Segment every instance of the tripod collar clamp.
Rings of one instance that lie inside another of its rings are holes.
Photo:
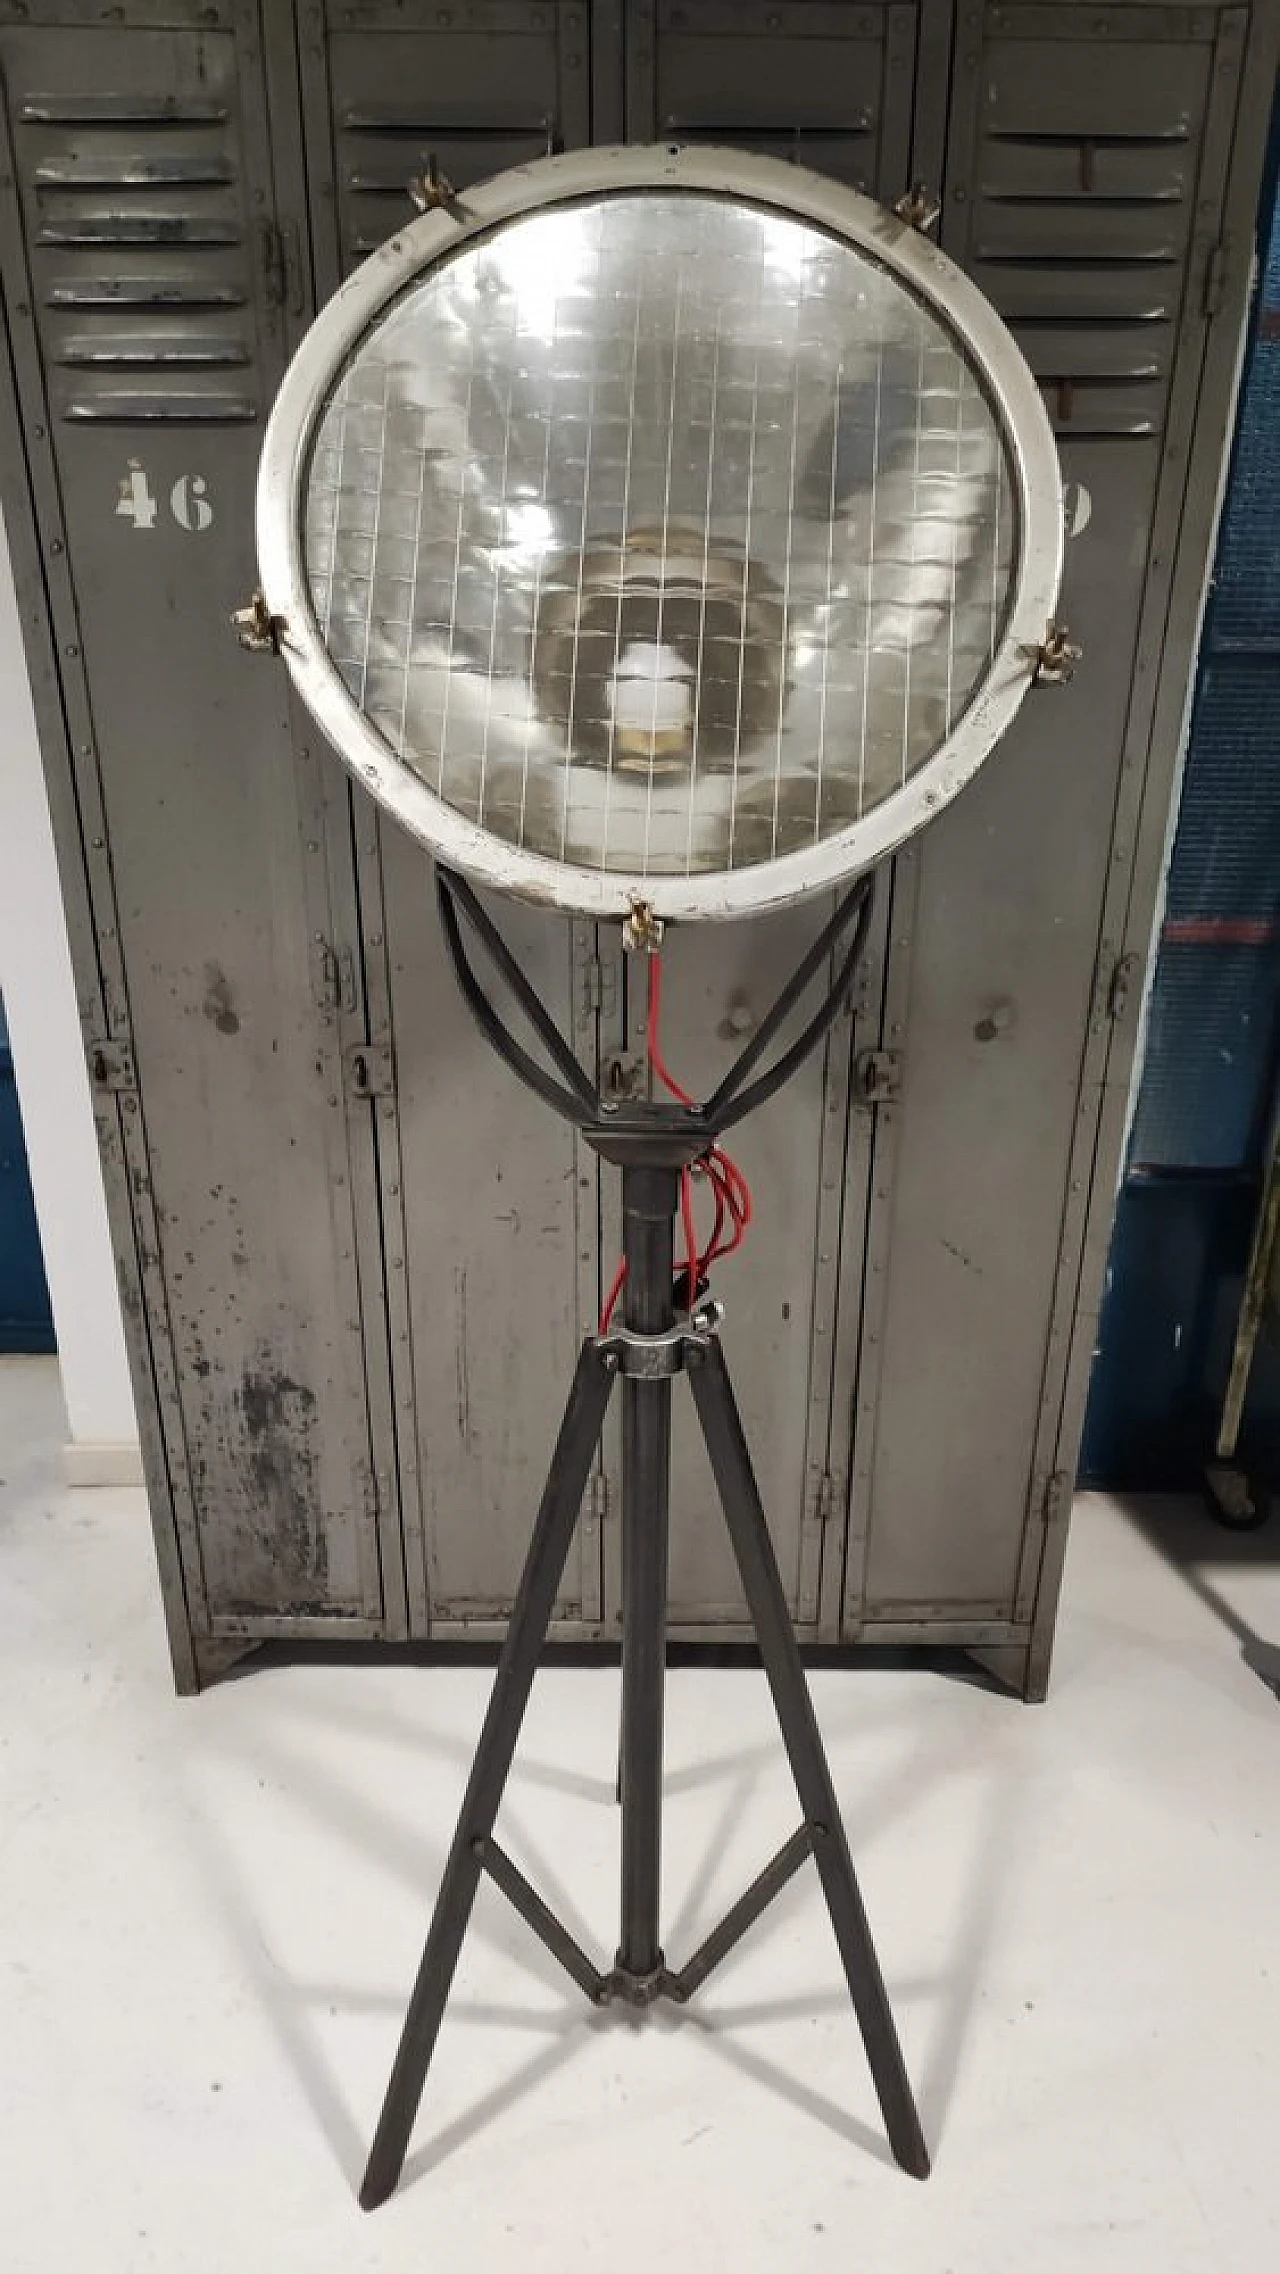
[[[656,1381],[670,1378],[701,1363],[724,1315],[722,1303],[708,1297],[692,1313],[677,1319],[670,1328],[654,1334],[644,1334],[621,1326],[597,1338],[595,1348],[604,1370],[634,1379]]]

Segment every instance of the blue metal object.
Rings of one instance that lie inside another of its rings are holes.
[[[1133,1487],[1196,1487],[1212,1451],[1261,1173],[1280,1047],[1280,593],[1276,578],[1280,501],[1280,131],[1274,136],[1261,253],[1263,268],[1194,703],[1190,743],[1151,1006],[1147,1055],[1118,1210],[1085,1438],[1083,1473],[1092,1482]],[[1245,1432],[1260,1459],[1280,1436],[1280,1367],[1263,1359],[1251,1392]]]
[[[0,997],[0,1353],[51,1353],[56,1346],[30,1180],[14,1072],[3,1005]]]

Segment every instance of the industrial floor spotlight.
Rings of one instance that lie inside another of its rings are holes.
[[[465,999],[506,1064],[622,1173],[624,1260],[576,1371],[361,2194],[370,2209],[395,2188],[480,1878],[486,1871],[593,2002],[687,2000],[807,1857],[815,1858],[896,2160],[922,2178],[929,2161],[809,1696],[706,1285],[710,1264],[742,1238],[750,1196],[718,1140],[779,1086],[826,1031],[850,986],[869,926],[874,865],[951,799],[990,752],[1034,681],[1064,678],[1072,652],[1053,617],[1062,560],[1059,467],[1040,395],[1011,337],[976,289],[905,219],[806,171],[729,151],[629,148],[544,160],[457,197],[432,168],[420,193],[430,210],[370,257],[319,317],[286,375],[264,442],[256,525],[262,589],[241,619],[245,642],[282,655],[301,698],[353,774],[434,855],[443,931]],[[687,1373],[800,1799],[802,1825],[680,1970],[667,1966],[658,1920],[671,1383]],[[493,1838],[499,1804],[614,1382],[623,1399],[621,1937],[611,1968],[590,1960]],[[667,1073],[659,1041],[662,927],[746,913],[849,887],[713,1097],[695,1103]],[[619,925],[647,972],[647,1095],[602,1095],[550,1019],[472,884]],[[494,1004],[495,978],[539,1043],[535,1059]],[[817,984],[822,997],[769,1064],[783,1027]]]

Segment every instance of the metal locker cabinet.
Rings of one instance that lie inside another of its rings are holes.
[[[580,1338],[599,1310],[599,1177],[594,1157],[513,1081],[478,1035],[451,976],[439,936],[429,856],[350,789],[360,891],[358,939],[383,1090],[375,1105],[400,1492],[406,1533],[412,1632],[499,1632],[518,1578],[532,1513]],[[388,0],[300,11],[301,82],[318,300],[324,300],[367,252],[414,216],[411,186],[433,160],[457,190],[508,165],[589,139],[590,53],[587,7],[503,1],[451,11]],[[593,927],[502,907],[502,925],[581,1053],[594,1060],[604,1006]],[[581,1633],[601,1617],[600,1493],[585,1508],[558,1613],[560,1632]]]
[[[227,616],[253,585],[251,498],[262,414],[285,356],[286,273],[275,223],[266,71],[255,7],[157,4],[101,12],[68,0],[40,11],[2,7],[4,301],[31,491],[10,456],[8,514],[51,778],[174,1652],[182,1684],[246,1636],[404,1631],[398,1548],[383,1558],[377,1532],[341,1071],[324,977],[328,912],[314,767],[290,765],[284,688],[277,674],[240,667]]]
[[[1039,377],[1061,442],[1071,540],[1061,612],[1086,651],[1069,696],[1035,698],[970,791],[899,862],[888,986],[889,1033],[900,1062],[898,1098],[878,1114],[870,1243],[883,1293],[865,1328],[859,1391],[876,1416],[859,1434],[845,1599],[845,1633],[994,1644],[998,1666],[1030,1690],[1042,1689],[1080,1415],[1063,1407],[1086,1207],[1108,1214],[1119,1150],[1114,1118],[1099,1141],[1100,1086],[1109,1050],[1120,1087],[1130,1049],[1230,393],[1230,354],[1207,373],[1205,353],[1226,258],[1224,210],[1234,142],[1245,228],[1235,242],[1232,304],[1237,323],[1269,81],[1263,54],[1252,89],[1243,69],[1251,17],[1244,8],[961,6],[950,112],[942,241],[1005,313]],[[1087,1286],[1073,1363],[1086,1365],[1091,1301]],[[1145,848],[1135,890],[1135,836],[1145,784]],[[1169,613],[1180,516],[1179,610]],[[1197,418],[1200,426],[1192,491],[1186,480]],[[1163,661],[1164,721],[1152,721]]]
[[[763,1210],[744,1264],[724,1273],[733,1351],[796,1615],[811,1636],[964,1643],[1030,1691],[1042,1687],[1141,988],[1229,406],[1277,36],[1273,7],[771,0],[770,6],[563,0],[271,5],[52,0],[39,17],[0,0],[5,135],[0,252],[8,332],[6,504],[57,829],[176,1669],[186,1687],[257,1636],[497,1633],[506,1610],[571,1352],[617,1254],[614,1188],[472,1037],[440,954],[427,859],[378,817],[295,715],[272,663],[236,655],[224,619],[253,585],[251,500],[263,409],[309,309],[413,209],[408,185],[434,159],[456,186],[551,146],[666,134],[759,143],[895,197],[912,181],[944,190],[943,240],[1011,318],[1044,384],[1064,443],[1073,557],[1064,610],[1088,649],[1070,696],[1042,695],[963,799],[895,864],[855,1005],[804,1084],[741,1135]],[[817,920],[807,912],[671,939],[665,1039],[675,1070],[698,1082],[765,1002],[783,947]],[[638,989],[607,935],[502,910],[582,1052],[625,1071],[643,1042]],[[673,1625],[687,1635],[735,1633],[740,1610],[697,1468],[685,1468],[674,1532]],[[617,1608],[607,1452],[559,1610],[562,1635],[608,1632]]]

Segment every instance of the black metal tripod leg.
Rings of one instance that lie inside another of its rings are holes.
[[[361,2207],[369,2211],[388,2199],[398,2181],[482,1870],[484,1845],[492,1832],[601,1431],[614,1379],[596,1342],[587,1342],[579,1359],[510,1620],[479,1742],[360,2194]]]
[[[900,2166],[919,2179],[928,2176],[929,2159],[821,1740],[738,1410],[720,1345],[714,1339],[687,1354],[690,1383],[801,1804],[814,1834],[814,1854],[893,2152]]]

